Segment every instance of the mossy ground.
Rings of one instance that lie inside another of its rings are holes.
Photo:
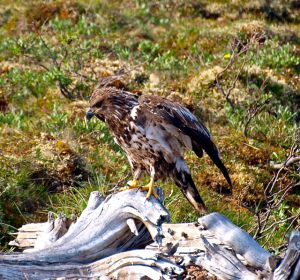
[[[255,216],[252,210],[264,201],[264,190],[275,173],[269,165],[270,161],[280,162],[284,161],[293,142],[300,110],[300,38],[299,7],[295,1],[252,1],[245,5],[242,1],[79,1],[4,1],[0,3],[0,214],[1,247],[5,249],[11,231],[25,223],[47,219],[47,211],[74,213],[81,213],[91,190],[106,192],[117,184],[122,185],[130,176],[130,170],[125,154],[113,141],[105,125],[96,120],[87,123],[84,118],[89,96],[101,78],[129,71],[116,85],[133,91],[162,95],[184,103],[203,120],[210,129],[224,161],[230,172],[234,185],[231,195],[223,177],[207,156],[199,159],[192,153],[187,153],[186,157],[200,192],[210,211],[219,211],[250,232],[255,225]],[[232,52],[230,45],[237,38],[243,43],[254,31],[265,35],[264,42],[258,47],[251,49],[237,60],[231,69],[221,77],[224,88],[230,87],[237,73],[239,74],[231,97],[235,105],[234,110],[215,86],[216,75],[227,66]],[[166,207],[170,210],[173,222],[195,221],[197,215],[172,182],[163,184],[166,194]],[[274,220],[299,212],[299,192],[294,188],[282,205],[272,216]],[[284,240],[283,233],[290,228],[288,222],[280,225],[273,238],[266,243],[267,247],[278,247]],[[262,109],[249,124],[247,138],[243,134],[244,125],[253,107],[262,103]],[[285,179],[285,184],[299,181],[299,172],[290,173]],[[294,221],[293,227],[299,226],[299,221]]]

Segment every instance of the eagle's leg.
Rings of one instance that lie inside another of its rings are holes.
[[[138,168],[134,170],[133,175],[133,180],[128,181],[125,187],[120,188],[119,190],[121,191],[125,190],[138,188],[138,182],[141,177],[142,173],[142,172],[141,168]]]
[[[155,180],[154,181],[155,175],[155,171],[154,167],[151,167],[151,173],[150,171],[151,177],[150,182],[146,185],[141,187],[140,189],[143,191],[148,191],[146,198],[147,199],[149,199],[151,196],[152,195],[156,198],[158,199],[159,197],[155,190],[154,184]]]

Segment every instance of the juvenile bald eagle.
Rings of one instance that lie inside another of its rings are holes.
[[[206,127],[186,108],[180,104],[158,96],[146,95],[142,95],[138,96],[128,92],[111,87],[103,87],[95,90],[90,99],[90,107],[86,115],[89,120],[93,115],[107,124],[117,144],[121,146],[126,153],[133,172],[133,180],[129,182],[129,188],[137,188],[138,181],[144,172],[150,174],[151,178],[150,182],[145,186],[141,187],[141,190],[148,190],[147,199],[152,195],[157,196],[154,187],[155,180],[162,179],[172,178],[185,196],[194,207],[200,212],[206,211],[205,205],[199,194],[191,176],[189,169],[183,157],[184,149],[193,150],[198,157],[203,157],[203,149],[221,171],[229,184],[231,185],[231,181],[226,168],[221,161],[218,150],[213,142],[210,134]]]

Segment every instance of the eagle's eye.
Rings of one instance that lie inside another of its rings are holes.
[[[100,100],[96,102],[93,106],[95,108],[100,108],[102,106],[103,100]]]

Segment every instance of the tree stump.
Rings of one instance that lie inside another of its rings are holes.
[[[80,279],[85,278],[110,279],[183,279],[187,274],[187,266],[192,265],[201,266],[211,274],[221,279],[299,279],[300,263],[300,233],[296,231],[292,233],[286,255],[281,262],[264,249],[247,233],[233,224],[225,217],[218,213],[212,213],[199,218],[197,222],[192,223],[174,224],[167,223],[170,219],[169,214],[163,205],[163,192],[158,187],[159,200],[152,197],[147,201],[145,193],[135,190],[128,190],[110,195],[105,198],[98,192],[92,192],[87,206],[77,221],[73,216],[70,220],[61,213],[56,220],[53,214],[49,213],[47,222],[40,224],[29,224],[20,228],[16,239],[10,244],[25,251],[21,253],[0,254],[0,279]]]

